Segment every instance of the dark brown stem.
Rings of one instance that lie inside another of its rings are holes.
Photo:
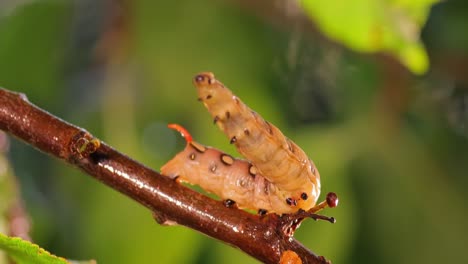
[[[301,258],[303,263],[329,263],[322,257],[317,256],[294,239],[286,235],[278,229],[280,218],[269,216],[260,217],[234,208],[226,208],[221,201],[216,201],[183,186],[131,159],[98,140],[84,130],[68,123],[31,104],[23,94],[16,93],[0,88],[0,128],[42,151],[74,165],[93,177],[131,198],[150,209],[158,222],[167,225],[175,223],[189,227],[238,248],[262,262],[269,263],[278,263],[283,252],[287,250],[293,251]]]

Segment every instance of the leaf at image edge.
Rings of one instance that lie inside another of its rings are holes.
[[[429,62],[427,53],[420,39],[421,30],[427,20],[431,6],[437,0],[419,0],[415,1],[405,0],[387,0],[383,1],[361,0],[344,1],[340,0],[321,1],[313,0],[301,0],[302,6],[307,14],[318,26],[324,34],[352,49],[362,52],[386,52],[391,54],[415,74],[423,74],[428,70]]]
[[[42,264],[84,264],[88,263],[93,264],[97,263],[93,260],[89,261],[69,261],[61,257],[58,257],[45,250],[41,248],[37,245],[30,242],[17,237],[9,237],[5,235],[0,233],[0,250],[5,251],[16,263],[21,264],[33,263]]]

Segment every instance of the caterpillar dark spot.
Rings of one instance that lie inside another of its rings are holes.
[[[225,115],[227,119],[229,119],[231,115],[229,111],[226,111]]]
[[[215,124],[220,120],[219,116],[215,116],[213,119],[213,123]]]
[[[245,127],[244,131],[243,131],[246,136],[249,136],[250,135],[250,131],[246,128]]]
[[[287,198],[286,201],[287,204],[291,206],[297,206],[297,200],[296,200],[292,198]]]
[[[301,199],[305,200],[309,199],[308,198],[307,192],[306,194],[305,192],[301,194]]]
[[[206,151],[206,147],[196,142],[191,142],[190,145],[196,150],[201,153],[204,153]]]
[[[235,143],[237,139],[236,138],[235,136],[230,139],[230,144],[231,144]]]
[[[206,98],[208,100],[212,98],[212,95],[207,95]]]
[[[220,157],[221,161],[226,165],[232,165],[234,162],[233,156],[232,158],[230,155],[226,154],[222,154]]]
[[[191,153],[189,156],[189,157],[191,160],[195,160],[196,156],[195,153]]]
[[[255,176],[257,173],[257,168],[256,170],[255,166],[251,165],[249,167],[249,171],[250,175]]]

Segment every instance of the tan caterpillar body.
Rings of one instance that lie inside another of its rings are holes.
[[[247,106],[219,81],[215,79],[212,73],[207,72],[196,75],[192,83],[197,87],[199,100],[203,102],[205,106],[211,114],[215,122],[225,133],[241,154],[256,167],[259,173],[275,186],[277,197],[281,204],[274,204],[279,209],[274,211],[278,213],[288,213],[295,212],[300,209],[307,210],[315,205],[320,193],[320,176],[314,164],[298,146],[283,135],[279,129],[266,121]],[[288,210],[283,209],[285,203]]]
[[[281,191],[264,177],[257,173],[256,169],[252,164],[245,160],[234,158],[214,148],[207,147],[193,141],[189,133],[183,127],[172,124],[169,127],[179,131],[186,140],[187,144],[184,150],[178,154],[161,168],[161,173],[178,180],[192,184],[198,185],[207,191],[215,194],[224,200],[234,200],[238,207],[257,210],[261,213],[272,212],[281,213],[294,212],[290,206],[286,204],[279,194]]]

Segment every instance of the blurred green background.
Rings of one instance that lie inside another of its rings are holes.
[[[295,237],[315,252],[337,263],[468,263],[465,251],[468,244],[467,209],[468,161],[468,4],[463,1],[446,1],[427,8],[428,20],[417,18],[423,30],[412,31],[419,48],[425,45],[429,62],[428,70],[423,75],[424,50],[415,61],[401,59],[406,50],[400,42],[389,48],[376,48],[390,53],[368,54],[353,45],[342,46],[340,36],[346,32],[346,39],[363,30],[352,18],[342,19],[343,10],[336,16],[342,31],[333,31],[330,40],[321,33],[322,20],[313,16],[313,1],[307,2],[312,22],[301,13],[294,1],[187,1],[1,0],[0,5],[0,87],[25,93],[32,102],[58,116],[89,131],[118,150],[157,170],[185,145],[182,138],[165,127],[171,121],[187,127],[197,141],[237,154],[226,138],[212,123],[210,116],[198,101],[190,79],[199,71],[211,71],[251,107],[277,126],[307,152],[317,165],[322,177],[322,195],[334,190],[340,197],[340,206],[323,212],[337,218],[337,223],[305,221]],[[184,227],[163,227],[156,224],[148,210],[82,173],[12,138],[6,155],[19,182],[22,198],[32,223],[31,236],[35,242],[57,255],[72,259],[95,259],[100,263],[257,263],[253,259],[239,251]],[[383,22],[408,26],[399,15]],[[373,9],[357,13],[361,18],[374,17]],[[372,1],[349,1],[363,6]],[[2,160],[1,167],[9,166]]]

